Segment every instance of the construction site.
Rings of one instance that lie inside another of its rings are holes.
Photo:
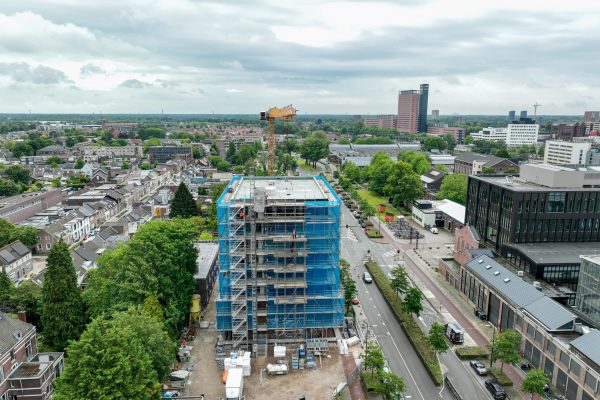
[[[323,177],[234,177],[217,202],[217,212],[219,235],[219,297],[217,301],[216,326],[222,337],[221,344],[225,350],[247,350],[257,357],[266,356],[269,344],[305,344],[308,349],[326,346],[328,340],[336,341],[336,329],[344,323],[344,302],[340,284],[339,261],[340,227],[340,200]]]

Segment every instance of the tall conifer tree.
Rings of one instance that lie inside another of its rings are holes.
[[[194,200],[192,195],[187,188],[187,186],[182,182],[179,186],[177,190],[171,203],[170,212],[170,217],[173,218],[180,217],[187,218],[199,215],[199,211],[195,201]]]

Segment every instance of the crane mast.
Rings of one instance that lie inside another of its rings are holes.
[[[275,120],[278,119],[286,121],[293,120],[296,115],[296,109],[291,105],[282,108],[272,107],[267,111],[260,113],[260,120],[267,120],[267,129],[268,169],[268,175],[271,176],[275,175],[276,166],[275,147],[276,149],[275,138]]]

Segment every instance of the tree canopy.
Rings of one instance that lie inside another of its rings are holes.
[[[524,379],[520,388],[523,392],[531,394],[531,400],[533,400],[535,394],[540,396],[544,396],[544,389],[550,380],[544,371],[540,369],[530,369],[527,373]]]
[[[437,353],[444,353],[449,349],[449,345],[446,339],[444,330],[444,326],[436,322],[434,322],[431,326],[429,330],[429,334],[426,339],[427,341]]]
[[[404,298],[402,305],[403,309],[407,312],[419,316],[420,312],[423,310],[423,306],[421,302],[423,294],[418,288],[413,287],[408,290]]]
[[[328,142],[326,134],[323,132],[319,132],[317,131],[308,136],[303,142],[300,148],[300,152],[303,159],[307,162],[312,162],[314,168],[316,166],[316,162],[323,158],[327,157],[328,153]]]
[[[458,203],[466,206],[468,180],[467,176],[460,174],[449,174],[444,177],[439,191],[436,196],[437,199],[447,199]]]
[[[505,363],[514,364],[520,361],[520,356],[519,352],[521,341],[521,335],[517,332],[513,330],[507,330],[496,335],[494,342],[490,346],[493,356],[493,358],[501,361],[501,371]]]
[[[38,241],[37,232],[36,228],[30,227],[18,227],[12,224],[5,219],[0,219],[0,248],[15,241],[20,240],[25,246],[32,247],[36,245]]]
[[[192,195],[189,191],[185,183],[181,182],[175,194],[170,206],[170,217],[173,218],[181,217],[183,218],[187,218],[199,215],[199,211],[196,203]]]

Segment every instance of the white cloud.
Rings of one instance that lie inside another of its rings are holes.
[[[238,89],[234,88],[231,88],[224,90],[228,93],[242,93],[245,91]]]

